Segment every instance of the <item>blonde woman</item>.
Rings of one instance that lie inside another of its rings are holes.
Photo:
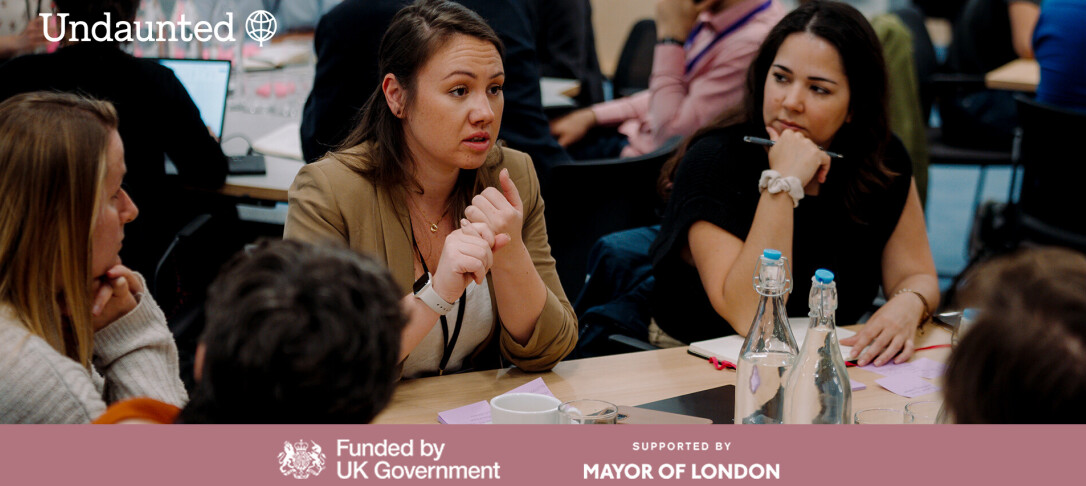
[[[161,310],[146,292],[144,279],[121,264],[118,254],[124,236],[123,227],[139,213],[121,185],[125,172],[124,151],[117,129],[117,115],[111,104],[59,93],[29,93],[13,97],[0,104],[0,221],[0,423],[83,423],[93,420],[113,401],[142,395],[180,406],[188,399],[178,375],[177,351]]]

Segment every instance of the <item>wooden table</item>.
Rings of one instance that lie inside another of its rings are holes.
[[[287,191],[297,174],[304,165],[303,161],[271,156],[265,156],[266,167],[267,171],[265,175],[234,175],[228,176],[224,185],[218,192],[232,196],[283,202],[287,202]]]
[[[1040,79],[1040,70],[1037,61],[1033,59],[1017,59],[990,72],[985,75],[985,85],[991,89],[1030,92],[1035,92]]]
[[[400,383],[388,407],[375,419],[374,423],[412,424],[437,423],[437,413],[491,398],[537,378],[541,377],[555,396],[564,401],[585,398],[601,399],[620,405],[637,405],[735,383],[735,370],[718,371],[705,360],[688,354],[684,347],[566,361],[546,373],[526,373],[517,369],[502,369],[410,380]],[[851,378],[867,385],[867,389],[852,393],[852,411],[876,407],[902,408],[911,401],[941,398],[939,392],[910,399],[893,394],[874,383],[881,375],[853,367],[848,369]],[[943,328],[928,323],[918,334],[916,341],[918,347],[949,343],[952,335]],[[943,362],[949,357],[949,347],[917,352],[916,356]],[[848,326],[853,330],[861,326]]]

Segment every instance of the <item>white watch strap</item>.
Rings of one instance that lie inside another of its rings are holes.
[[[432,287],[433,281],[431,277],[427,282],[415,295],[435,312],[440,315],[444,315],[451,311],[454,304],[446,302]]]

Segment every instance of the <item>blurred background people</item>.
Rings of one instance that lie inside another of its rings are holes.
[[[217,141],[209,132],[190,96],[171,70],[152,60],[138,59],[122,51],[116,42],[66,42],[54,53],[20,57],[0,66],[0,100],[28,91],[51,90],[86,94],[112,102],[118,114],[118,131],[125,144],[126,165],[125,186],[144,216],[128,227],[129,242],[121,252],[126,264],[149,277],[153,275],[157,263],[178,230],[196,215],[210,211],[229,214],[233,207],[219,205],[217,199],[206,193],[189,191],[183,188],[216,189],[223,184],[227,170],[227,160]],[[134,20],[139,0],[54,0],[59,12],[69,14],[68,21],[92,24],[103,19],[108,12],[113,20]],[[177,177],[167,177],[165,162],[167,155],[177,170]]]
[[[604,101],[603,79],[596,50],[596,44],[592,17],[593,13],[590,0],[531,0],[527,2],[533,18],[532,24],[536,31],[536,52],[539,58],[541,76],[579,80],[580,90],[575,99],[579,106],[587,106]]]
[[[707,0],[698,4],[691,0],[659,0],[656,9],[657,40],[649,89],[634,95],[578,110],[551,122],[551,132],[574,159],[588,159],[625,157],[649,153],[672,137],[689,135],[740,101],[743,90],[743,76],[767,33],[785,14],[785,9],[775,0]],[[613,129],[591,130],[595,127],[617,127],[617,132]]]
[[[48,41],[45,37],[45,29],[44,19],[40,17],[38,13],[50,13],[50,0],[30,0],[24,1],[8,0],[0,3],[0,63],[18,55],[33,52],[48,45]]]
[[[1017,58],[1033,58],[1031,43],[1034,28],[1040,12],[1040,0],[968,0],[953,27],[953,37],[948,49],[946,65],[950,72],[981,76]],[[982,90],[949,97],[940,101],[939,112],[942,119],[943,138],[956,144],[984,148],[1010,148],[1013,138],[1013,131],[1017,124],[1017,112],[1012,91]]]
[[[1078,0],[1044,0],[1033,36],[1033,50],[1041,71],[1041,75],[1036,94],[1037,100],[1062,107],[1086,111],[1086,63],[1081,60],[1080,53],[1086,52],[1086,3]]]

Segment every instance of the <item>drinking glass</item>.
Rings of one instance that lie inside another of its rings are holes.
[[[602,400],[582,399],[566,402],[560,405],[558,409],[560,417],[558,423],[565,424],[617,424],[618,410],[616,405]]]
[[[904,423],[904,415],[902,409],[884,408],[870,408],[857,411],[854,415],[854,423],[859,424],[900,424]]]
[[[916,401],[911,402],[906,405],[903,418],[905,423],[926,424],[935,424],[941,407],[941,402],[937,401]]]

